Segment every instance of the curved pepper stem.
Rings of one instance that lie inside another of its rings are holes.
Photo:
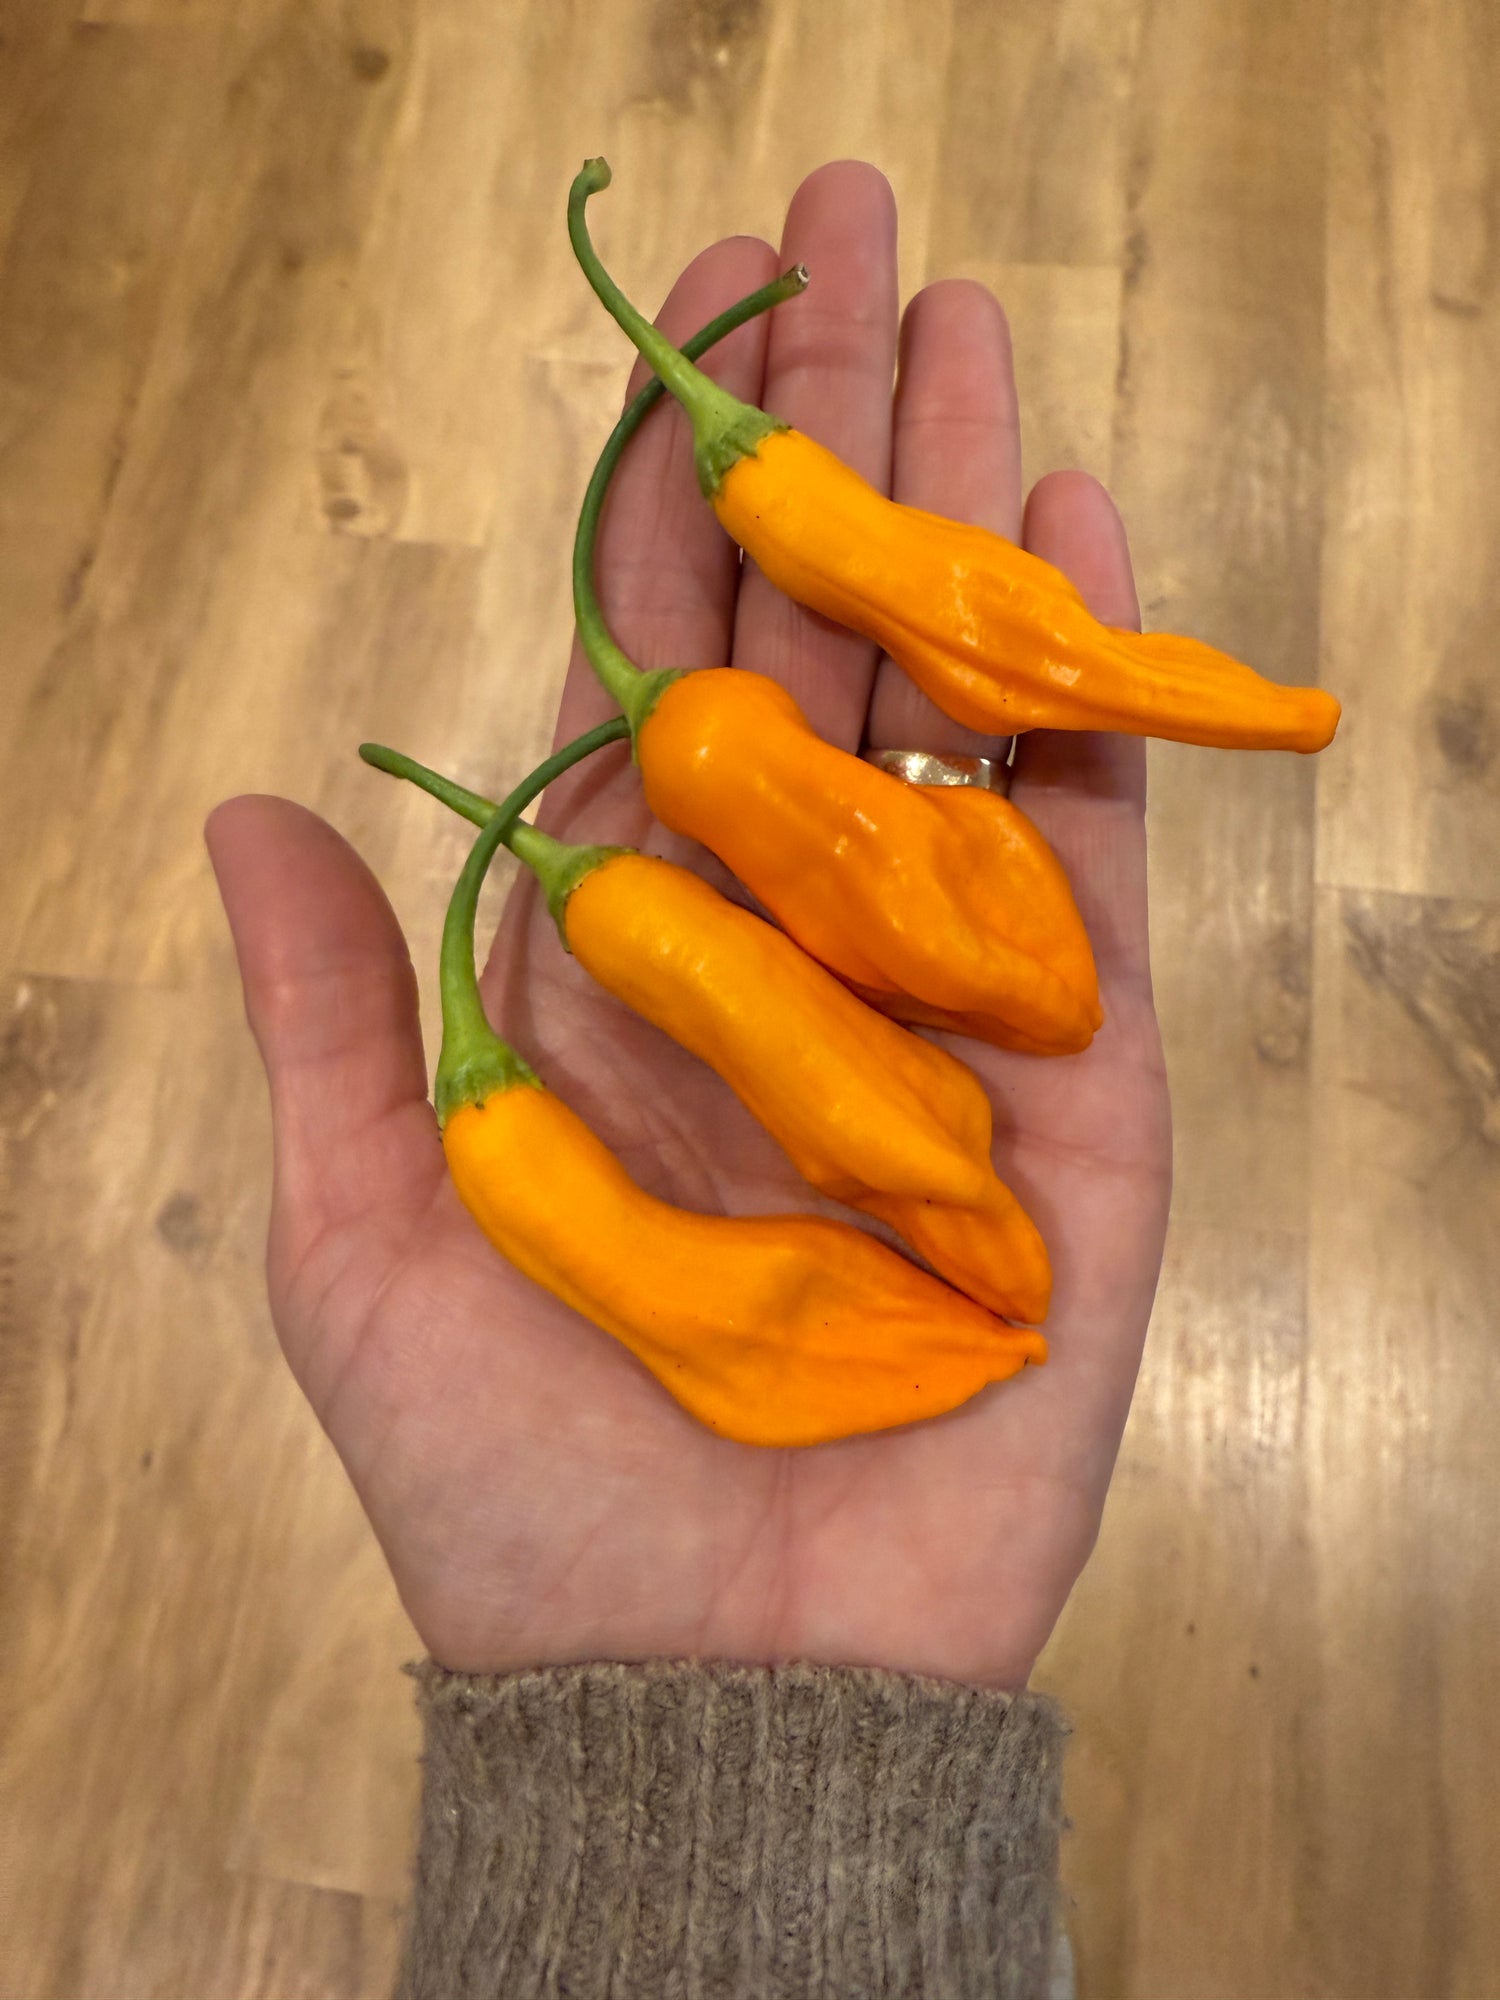
[[[505,831],[506,815],[498,811],[476,840],[455,887],[445,920],[440,957],[440,991],[443,1035],[433,1094],[440,1125],[446,1125],[454,1111],[467,1104],[481,1104],[496,1093],[521,1085],[539,1088],[539,1079],[513,1048],[498,1037],[488,1023],[479,989],[474,948],[475,921],[480,887]]]
[[[411,782],[483,829],[497,813],[510,819],[500,841],[538,877],[564,946],[568,946],[563,914],[568,897],[588,873],[608,859],[637,851],[625,846],[565,843],[526,823],[506,808],[533,785],[534,773],[504,805],[498,805],[411,758],[380,744],[360,745],[360,756],[374,767]],[[623,739],[630,731],[626,718],[611,719],[557,754],[575,762],[571,753],[581,745],[580,756],[607,742]]]
[[[615,717],[566,744],[535,769],[501,806],[391,747],[369,742],[359,745],[359,755],[367,764],[388,774],[409,781],[482,829],[497,812],[508,812],[513,819],[557,776],[597,749],[629,737],[629,722],[623,717]]]
[[[712,499],[725,473],[740,458],[754,453],[764,437],[787,427],[769,414],[730,395],[698,370],[691,361],[640,314],[606,272],[589,238],[584,210],[589,196],[611,184],[611,170],[602,158],[587,160],[571,186],[568,204],[568,228],[575,255],[599,298],[687,413],[693,426],[699,483],[706,497]]]
[[[582,504],[574,542],[572,573],[575,619],[584,651],[600,681],[629,718],[633,735],[637,734],[678,670],[643,671],[620,649],[605,620],[594,582],[596,541],[607,491],[627,444],[666,391],[660,378],[649,381],[626,408],[608,439],[591,476]],[[807,268],[798,264],[720,313],[683,344],[682,357],[693,361],[752,318],[800,294],[810,281]]]
[[[606,742],[619,740],[627,731],[623,719],[615,718],[569,743],[542,763],[491,813],[461,872],[446,914],[440,953],[440,992],[443,1034],[433,1096],[442,1125],[461,1105],[481,1103],[496,1092],[521,1085],[540,1087],[534,1072],[490,1027],[479,989],[474,947],[475,922],[480,888],[496,851],[514,831],[521,812],[552,780]],[[381,753],[366,760],[420,783],[431,773],[381,746],[369,745],[360,748]]]
[[[360,745],[358,753],[367,764],[390,775],[408,780],[438,799],[464,818],[483,828],[499,809],[497,803],[458,784],[400,752],[383,745],[368,742]]]
[[[627,846],[565,843],[523,822],[516,826],[507,843],[520,861],[537,875],[564,947],[569,949],[564,917],[567,900],[587,875],[612,858],[637,852]]]

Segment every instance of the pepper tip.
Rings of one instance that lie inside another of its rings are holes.
[[[1338,699],[1326,690],[1318,689],[1317,693],[1323,697],[1321,720],[1314,726],[1315,740],[1312,747],[1316,750],[1326,748],[1333,741],[1342,718],[1342,706]]]

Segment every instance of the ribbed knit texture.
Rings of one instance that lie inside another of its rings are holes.
[[[866,1670],[654,1662],[638,1665],[595,1664],[486,1678],[450,1674],[430,1664],[417,1669],[426,1746],[415,1898],[398,1999],[761,2000],[1034,2000],[1048,1991],[1060,1827],[1061,1714],[1051,1702]]]

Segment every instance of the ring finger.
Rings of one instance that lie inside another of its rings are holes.
[[[1009,331],[1003,310],[988,289],[963,279],[930,284],[911,301],[903,318],[894,417],[891,492],[896,501],[956,520],[973,523],[1019,542],[1023,508],[1019,411]],[[888,656],[881,658],[872,687],[865,746],[876,749],[919,749],[1004,760],[1011,739],[980,734],[945,716]]]

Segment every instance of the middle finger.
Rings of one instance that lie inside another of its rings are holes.
[[[818,169],[803,182],[790,203],[782,243],[782,264],[806,263],[812,282],[807,294],[770,317],[762,406],[834,452],[883,492],[889,490],[892,408],[897,318],[896,218],[893,196],[884,176],[867,164],[843,160]],[[735,622],[734,664],[769,674],[788,688],[819,735],[846,748],[859,748],[877,659],[873,644],[790,601],[746,559]]]
[[[1023,499],[1018,401],[1008,324],[998,301],[984,286],[954,279],[930,285],[910,303],[902,324],[900,376],[896,394],[892,494],[901,503],[989,529],[1014,542],[1020,539]],[[882,657],[872,693],[867,738],[871,748],[918,749],[1001,759],[1008,753],[1009,739],[984,735],[950,719],[891,659]]]

